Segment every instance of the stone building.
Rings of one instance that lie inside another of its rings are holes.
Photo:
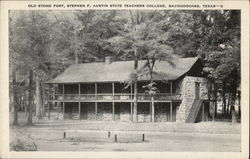
[[[208,119],[209,109],[209,105],[207,93],[207,82],[202,73],[203,66],[201,61],[198,57],[190,58],[178,58],[174,60],[172,65],[165,61],[160,61],[156,62],[153,77],[159,92],[153,97],[146,93],[143,86],[149,82],[150,77],[146,74],[139,76],[138,81],[138,102],[137,107],[133,106],[134,89],[132,85],[125,87],[124,81],[128,80],[133,71],[134,61],[114,61],[111,57],[106,57],[105,62],[77,64],[72,65],[54,79],[46,82],[54,91],[49,96],[48,103],[56,103],[59,107],[58,111],[60,119],[102,120],[128,121],[149,122],[196,122]],[[147,62],[141,59],[138,64],[139,70]]]

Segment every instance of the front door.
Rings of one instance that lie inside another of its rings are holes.
[[[198,82],[195,82],[195,99],[199,99],[199,97],[200,91],[199,93],[200,89],[200,86]]]

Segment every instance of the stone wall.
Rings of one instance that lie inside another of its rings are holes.
[[[191,109],[193,103],[195,99],[195,84],[196,82],[199,83],[199,99],[203,99],[204,100],[208,99],[208,96],[207,91],[208,93],[207,86],[207,82],[205,78],[197,77],[186,76],[179,84],[178,83],[177,90],[180,94],[181,92],[182,102],[178,109],[177,108],[176,117],[176,121],[183,122],[185,122]]]

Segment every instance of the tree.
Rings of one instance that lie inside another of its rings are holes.
[[[208,11],[202,13],[202,25],[200,30],[202,30],[201,34],[204,38],[203,37],[202,45],[198,51],[201,57],[204,57],[205,62],[205,66],[206,66],[204,70],[207,74],[210,79],[217,85],[222,92],[224,107],[224,112],[225,110],[225,99],[227,93],[229,96],[231,110],[234,111],[234,104],[233,99],[235,102],[236,96],[236,90],[240,83],[240,20],[240,11],[234,11],[224,10],[222,11]]]
[[[111,45],[118,53],[123,53],[122,57],[124,57],[128,59],[131,58],[134,60],[134,70],[131,75],[127,82],[129,84],[126,86],[133,84],[134,88],[134,115],[133,120],[137,122],[137,99],[138,101],[137,92],[137,84],[139,77],[145,75],[145,74],[150,75],[150,82],[145,88],[151,89],[147,91],[152,95],[150,92],[156,91],[155,87],[153,87],[154,83],[153,74],[155,74],[154,70],[156,61],[164,60],[172,63],[173,57],[172,59],[173,50],[167,43],[168,38],[163,35],[167,34],[163,27],[167,24],[165,19],[168,14],[163,13],[161,14],[157,14],[157,11],[131,11],[126,12],[120,12],[123,16],[125,24],[124,30],[120,30],[119,34],[109,39],[108,41]],[[138,67],[138,60],[141,60],[144,59],[147,61],[144,66],[140,70]]]
[[[45,12],[33,11],[13,11],[9,14],[14,18],[13,22],[10,26],[12,33],[10,39],[12,39],[10,43],[11,59],[16,60],[12,62],[11,61],[11,65],[18,66],[16,71],[17,71],[23,74],[29,74],[29,76],[33,76],[33,73],[35,73],[37,86],[36,90],[37,94],[36,96],[37,102],[36,101],[37,108],[36,114],[38,118],[41,118],[41,95],[40,80],[44,74],[44,73],[48,68],[46,61],[48,61],[47,56],[48,49],[48,45],[52,38],[50,36],[50,30],[51,24],[47,17],[45,16]],[[33,100],[32,90],[29,90],[29,100]],[[32,116],[28,116],[28,124],[30,124]],[[29,85],[28,89],[33,89],[33,86]],[[29,101],[29,106],[32,107],[31,105],[32,101]],[[34,84],[30,80],[29,83]],[[33,80],[31,77],[28,79]],[[32,110],[32,108],[29,109]]]

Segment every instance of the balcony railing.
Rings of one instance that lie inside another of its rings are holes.
[[[63,101],[68,100],[73,101],[77,100],[84,101],[96,101],[100,100],[111,101],[132,101],[134,97],[133,95],[129,93],[124,93],[120,94],[114,93],[116,94],[56,94],[52,96],[50,96],[50,100],[59,100]],[[179,94],[161,93],[154,96],[154,100],[158,100],[162,101],[167,100],[181,100],[181,95]],[[138,93],[138,101],[148,101],[152,99],[152,97],[148,94],[142,93]]]

